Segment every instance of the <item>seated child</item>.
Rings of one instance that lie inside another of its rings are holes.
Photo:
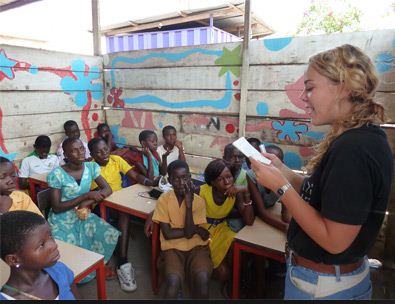
[[[77,123],[73,120],[69,120],[64,123],[64,127],[65,135],[66,135],[65,139],[61,142],[57,151],[57,155],[59,159],[59,163],[60,165],[64,165],[66,161],[65,160],[63,149],[63,144],[64,140],[68,138],[72,138],[79,139],[80,137],[80,130]],[[85,149],[85,161],[89,161],[92,159],[91,158],[87,144],[87,143],[81,140]]]
[[[151,186],[157,185],[157,182],[148,179],[142,175],[133,171],[133,169],[122,157],[115,155],[110,155],[110,150],[105,140],[101,138],[95,138],[89,141],[88,146],[93,159],[100,167],[100,175],[107,181],[113,192],[120,190],[122,187],[121,173],[141,184]],[[131,263],[127,260],[127,252],[129,244],[129,215],[119,211],[118,228],[121,232],[118,249],[119,253],[117,273],[120,284],[122,290],[127,291],[134,291],[137,287],[134,275],[134,270]],[[91,189],[97,189],[98,187],[96,183],[92,182]]]
[[[181,141],[177,140],[177,135],[175,127],[169,125],[162,128],[162,133],[165,143],[158,147],[157,151],[162,161],[162,172],[167,172],[167,166],[172,162],[179,159],[179,160],[186,161],[184,153],[184,149]]]
[[[42,216],[41,212],[36,205],[28,195],[20,191],[16,191],[16,183],[17,175],[14,167],[11,161],[4,157],[0,157],[0,214],[5,213],[11,211],[21,210],[30,211],[38,214]]]
[[[140,173],[146,177],[152,180],[156,177],[161,175],[165,175],[167,173],[162,171],[161,159],[157,152],[157,144],[158,140],[157,136],[154,131],[150,130],[143,130],[139,135],[139,141],[142,147],[141,159],[136,165]]]
[[[98,164],[94,162],[85,162],[85,149],[81,140],[69,136],[63,143],[64,154],[69,161],[64,165],[56,168],[47,176],[48,185],[51,189],[50,196],[51,208],[49,212],[48,221],[53,230],[54,237],[61,240],[104,255],[105,264],[109,261],[112,255],[117,243],[120,232],[114,228],[98,216],[90,212],[89,206],[93,204],[101,201],[112,193],[110,186],[100,174],[100,168]],[[107,278],[116,278],[115,270],[111,267],[106,267],[106,273]],[[89,191],[93,180],[98,185],[99,191]],[[82,282],[86,282],[94,278],[94,274],[86,277]]]
[[[114,141],[113,140],[113,135],[107,123],[99,123],[97,127],[98,137],[104,139],[109,147],[111,152],[117,150],[118,148]]]
[[[166,282],[165,298],[175,298],[181,289],[185,278],[189,283],[189,289],[193,298],[208,298],[209,294],[209,283],[213,265],[210,256],[210,250],[208,246],[209,232],[201,226],[206,222],[206,210],[204,200],[193,192],[194,190],[188,165],[183,161],[179,160],[175,160],[168,167],[169,180],[172,185],[174,190],[168,191],[160,196],[153,215],[153,221],[160,223],[160,239],[162,251],[160,261],[163,263]]]
[[[236,147],[231,144],[225,145],[224,151],[223,160],[229,165],[232,172],[233,176],[235,176],[235,180],[234,184],[236,188],[242,191],[248,192],[246,172],[242,167],[242,166],[245,161],[245,157]],[[229,227],[235,232],[240,231],[244,227],[244,223],[242,218],[235,205],[227,219]]]
[[[223,160],[217,159],[209,163],[204,173],[206,184],[202,185],[199,190],[199,195],[205,199],[207,223],[203,226],[209,231],[211,240],[209,245],[214,266],[214,272],[222,283],[222,291],[224,296],[228,297],[228,289],[231,276],[231,257],[228,253],[231,247],[234,237],[236,233],[231,230],[226,220],[227,217],[235,205],[236,205],[246,225],[252,225],[254,221],[254,215],[252,201],[246,199],[243,194],[245,190],[241,190],[234,187],[234,178],[229,167]]]
[[[15,211],[6,213],[0,216],[1,246],[1,258],[11,267],[11,273],[9,279],[2,287],[0,294],[0,300],[75,300],[78,293],[73,282],[74,280],[74,273],[65,265],[59,261],[60,255],[48,224],[43,217],[28,211]]]
[[[51,146],[51,141],[49,137],[45,135],[41,135],[36,138],[34,145],[34,151],[25,158],[23,159],[20,167],[19,178],[19,185],[21,189],[28,189],[28,177],[38,174],[42,174],[51,172],[54,168],[59,166],[59,160],[57,156],[53,154],[49,154]]]
[[[248,186],[251,197],[254,203],[257,215],[264,221],[270,225],[285,232],[287,232],[290,219],[290,215],[285,206],[281,205],[282,209],[281,213],[283,218],[280,220],[274,215],[267,211],[267,209],[272,207],[276,202],[278,197],[275,193],[259,184],[256,179],[255,173],[250,168],[250,163],[248,159],[246,161],[248,166],[247,175]],[[283,152],[279,146],[271,145],[266,147],[267,153],[271,153],[276,155],[283,162]],[[253,138],[247,140],[259,151],[260,140]]]

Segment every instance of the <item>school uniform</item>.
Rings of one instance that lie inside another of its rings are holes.
[[[210,256],[210,251],[208,246],[209,240],[204,241],[198,234],[194,234],[192,238],[188,239],[184,237],[176,239],[166,240],[161,231],[160,236],[161,248],[162,252],[160,260],[160,266],[164,268],[165,275],[172,274],[178,275],[183,282],[185,278],[189,279],[199,272],[208,272],[211,276],[213,265]],[[152,220],[157,223],[168,223],[172,229],[179,228],[184,228],[185,224],[186,210],[185,200],[179,205],[175,192],[172,190],[164,193],[160,196],[155,209]],[[195,225],[201,225],[207,222],[206,217],[205,201],[194,193],[192,208],[193,221]]]

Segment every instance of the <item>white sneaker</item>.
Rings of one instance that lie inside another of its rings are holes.
[[[123,291],[130,292],[134,291],[138,288],[137,287],[136,281],[134,275],[134,270],[131,263],[130,262],[122,265],[117,269],[117,273],[120,284],[120,286]]]

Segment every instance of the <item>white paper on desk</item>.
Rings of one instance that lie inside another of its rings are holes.
[[[246,137],[241,137],[232,143],[233,145],[247,157],[251,157],[265,164],[270,165],[271,161],[267,158],[265,157],[250,144],[245,138]]]

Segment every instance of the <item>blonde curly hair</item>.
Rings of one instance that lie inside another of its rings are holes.
[[[346,44],[336,48],[316,54],[309,59],[309,66],[313,68],[320,74],[336,84],[343,84],[345,89],[349,92],[349,99],[353,104],[352,109],[347,117],[341,119],[332,124],[332,129],[327,134],[323,141],[315,147],[316,154],[307,164],[306,169],[310,172],[317,167],[332,142],[343,133],[349,129],[358,128],[369,123],[376,124],[384,122],[384,107],[374,101],[375,94],[378,83],[378,80],[372,60],[358,48],[348,44]]]

